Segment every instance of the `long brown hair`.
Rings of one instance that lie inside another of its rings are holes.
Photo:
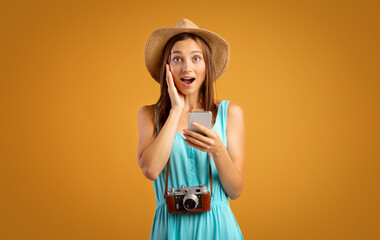
[[[171,109],[171,102],[170,97],[168,93],[168,87],[166,81],[166,64],[169,63],[171,50],[176,42],[188,39],[193,39],[202,47],[203,53],[206,69],[205,74],[205,78],[200,88],[199,93],[199,104],[203,107],[204,111],[212,111],[213,119],[213,123],[216,117],[217,111],[217,107],[215,103],[214,96],[214,91],[213,84],[215,81],[215,67],[214,62],[212,58],[212,54],[208,45],[202,38],[194,34],[188,33],[183,33],[176,35],[169,40],[164,48],[163,57],[160,74],[160,86],[161,92],[160,97],[154,105],[158,106],[156,114],[156,118],[154,120],[155,125],[154,132],[156,137],[158,134],[156,126],[158,125],[161,130],[168,117]]]

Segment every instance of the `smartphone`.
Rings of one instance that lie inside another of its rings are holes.
[[[204,126],[209,129],[211,129],[212,119],[212,112],[210,111],[192,111],[189,113],[188,128],[190,130],[204,135],[202,132],[192,125],[193,122],[196,122]]]

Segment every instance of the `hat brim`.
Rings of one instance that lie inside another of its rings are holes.
[[[226,69],[228,65],[230,52],[228,43],[221,37],[215,33],[207,30],[196,28],[159,28],[152,32],[148,38],[145,47],[144,52],[145,64],[150,74],[155,81],[160,82],[160,76],[161,66],[163,59],[163,54],[164,48],[169,39],[178,34],[183,33],[191,33],[197,35],[202,38],[207,42],[210,47],[210,49],[215,66],[215,80],[219,78],[223,74]]]

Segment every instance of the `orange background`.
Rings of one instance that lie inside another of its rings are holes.
[[[245,188],[242,197],[230,203],[245,239],[300,239],[380,239],[379,159],[380,51],[380,6],[378,1],[139,1],[133,4],[126,1],[3,1],[0,10],[0,188],[0,239],[147,239],[150,233],[155,207],[153,184],[142,175],[137,163],[137,145],[138,141],[137,114],[141,106],[156,102],[160,88],[150,77],[144,65],[143,51],[146,39],[155,28],[173,26],[181,18],[188,18],[201,27],[218,33],[231,44],[230,66],[217,84],[217,98],[234,101],[244,109],[246,124],[246,153]]]

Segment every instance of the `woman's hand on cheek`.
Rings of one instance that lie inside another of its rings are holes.
[[[185,141],[188,145],[205,152],[211,153],[215,153],[221,150],[221,148],[225,146],[224,145],[221,140],[219,136],[213,129],[209,129],[199,124],[193,123],[193,125],[197,128],[203,133],[205,134],[205,136],[196,132],[185,129],[183,134],[186,138]]]
[[[177,109],[182,111],[182,110],[184,106],[184,98],[183,94],[179,91],[177,89],[174,82],[173,77],[168,64],[166,64],[166,80],[168,88],[168,92],[170,97],[172,108],[173,109]]]

